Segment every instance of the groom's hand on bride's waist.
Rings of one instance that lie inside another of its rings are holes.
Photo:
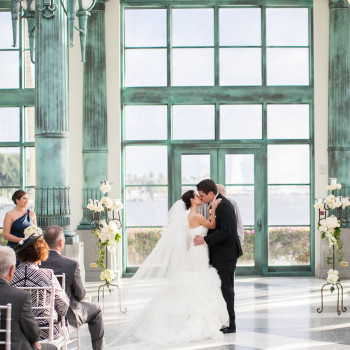
[[[194,238],[194,245],[196,246],[205,244],[205,242],[204,237],[200,235],[196,235]]]

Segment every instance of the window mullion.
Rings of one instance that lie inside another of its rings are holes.
[[[167,85],[168,87],[172,86],[172,42],[171,37],[172,39],[172,9],[171,5],[168,5],[167,8]]]
[[[267,69],[266,64],[266,6],[262,6],[261,11],[261,47],[262,67],[262,85],[263,87],[267,85],[266,72]]]
[[[219,86],[219,76],[220,72],[219,65],[219,7],[215,5],[214,10],[214,84],[215,86]]]

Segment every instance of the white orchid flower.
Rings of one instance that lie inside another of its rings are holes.
[[[100,202],[101,202],[101,204],[105,206],[108,209],[110,209],[113,203],[111,199],[108,197],[103,197]]]

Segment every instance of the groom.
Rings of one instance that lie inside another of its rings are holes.
[[[223,296],[227,305],[229,317],[229,327],[220,329],[224,334],[236,332],[234,304],[234,276],[237,260],[243,253],[237,231],[237,227],[235,213],[234,209],[230,201],[225,197],[218,193],[216,183],[210,179],[206,179],[197,184],[198,193],[201,199],[205,203],[211,203],[217,198],[222,200],[216,209],[216,228],[209,230],[206,237],[197,235],[194,239],[194,244],[197,245],[207,244],[209,248],[210,264],[217,269],[222,282],[221,287]]]

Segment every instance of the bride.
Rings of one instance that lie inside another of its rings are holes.
[[[228,323],[228,316],[226,304],[222,296],[220,279],[215,268],[209,266],[209,258],[208,247],[204,245],[194,246],[193,239],[197,234],[205,236],[209,228],[215,228],[215,211],[221,200],[221,198],[213,202],[210,221],[206,219],[197,212],[202,203],[199,196],[191,189],[182,195],[182,200],[177,201],[169,211],[168,224],[155,248],[128,283],[127,300],[134,301],[136,296],[146,291],[151,294],[151,299],[141,311],[126,325],[126,329],[118,336],[113,345],[124,345],[123,350],[127,343],[135,344],[138,348],[147,349],[146,345],[152,345],[150,349],[155,349],[157,345],[169,345],[180,344],[211,339],[220,339],[224,336],[219,330]],[[131,294],[136,291],[135,295]]]

